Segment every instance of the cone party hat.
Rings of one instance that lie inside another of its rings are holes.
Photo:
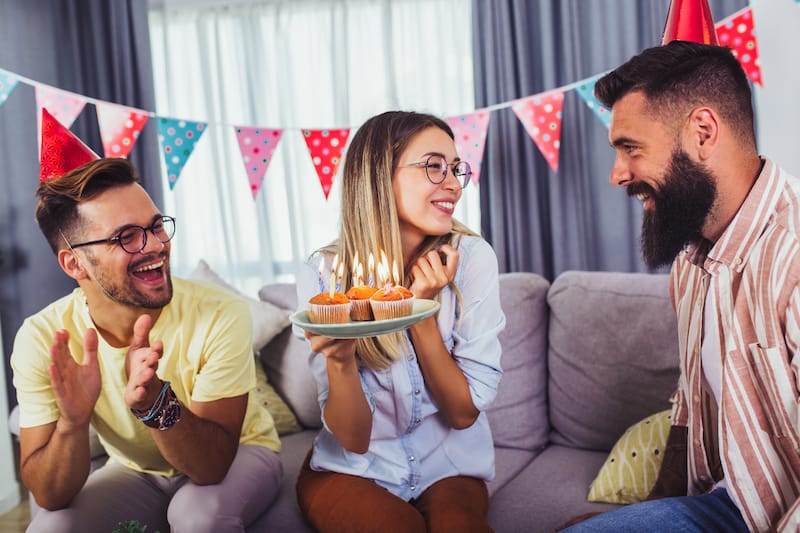
[[[99,159],[99,155],[93,151],[68,129],[49,113],[46,108],[42,108],[42,129],[40,171],[40,182],[49,179],[57,178],[92,160]]]
[[[715,45],[719,44],[712,15],[707,0],[671,0],[670,6],[661,44],[664,45],[671,41],[680,40],[704,44]]]

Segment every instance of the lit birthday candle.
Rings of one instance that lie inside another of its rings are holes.
[[[375,271],[375,263],[373,254],[370,252],[368,259],[368,274],[369,286],[374,287],[375,285],[374,273]]]
[[[358,273],[359,259],[358,252],[356,252],[353,259],[352,270],[352,288],[360,285]]]
[[[341,291],[341,287],[344,271],[344,262],[341,262],[338,266],[336,282],[336,291],[339,292]]]
[[[323,255],[319,265],[318,274],[318,279],[319,293],[323,293],[325,292],[323,279],[323,275],[325,263],[325,259],[324,255]]]
[[[393,275],[392,283],[396,285],[399,285],[399,277],[397,265],[394,259],[392,262],[392,277]]]
[[[338,262],[338,255],[339,254],[335,255],[331,266],[330,275],[329,290],[329,294],[330,298],[333,298],[335,290],[336,284],[336,269]]]

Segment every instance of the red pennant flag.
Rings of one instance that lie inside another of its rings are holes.
[[[148,120],[149,116],[146,112],[112,103],[96,104],[97,118],[102,140],[105,157],[119,157],[126,158],[138,139],[140,132]]]
[[[243,161],[248,177],[253,198],[255,199],[262,185],[264,177],[273,154],[281,138],[283,130],[253,127],[234,126]]]
[[[453,131],[456,148],[459,157],[469,163],[472,169],[471,181],[478,185],[490,115],[490,111],[484,109],[468,114],[446,118],[446,121]]]
[[[723,20],[717,25],[716,29],[720,45],[730,47],[742,66],[747,76],[754,82],[763,86],[763,81],[761,75],[759,54],[755,35],[752,8],[748,7]]]
[[[35,94],[37,109],[37,130],[40,140],[39,145],[41,148],[42,114],[42,109],[46,108],[53,117],[62,125],[66,128],[70,128],[75,119],[80,113],[86,104],[86,100],[76,94],[47,86],[41,86],[37,85],[35,88]]]
[[[308,129],[302,130],[303,135],[316,170],[326,199],[327,200],[333,181],[334,176],[341,160],[341,155],[349,136],[350,128],[344,129],[330,129],[314,130]]]
[[[67,128],[60,123],[44,107],[40,119],[42,126],[42,142],[40,148],[41,157],[40,162],[40,181],[57,178],[92,160],[99,159],[97,155]]]
[[[560,136],[564,95],[562,91],[557,90],[517,100],[512,103],[512,109],[553,170],[557,173],[560,145]]]

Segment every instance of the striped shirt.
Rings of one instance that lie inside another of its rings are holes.
[[[688,494],[707,493],[723,475],[730,495],[752,531],[797,530],[800,523],[800,421],[798,376],[800,331],[800,182],[766,159],[763,169],[733,220],[716,243],[702,242],[690,245],[677,257],[671,272],[671,294],[677,315],[682,370],[674,400],[673,423],[688,428]],[[704,384],[701,360],[705,300],[710,289],[716,303],[718,335],[709,334],[709,340],[718,342],[722,359],[720,404]]]

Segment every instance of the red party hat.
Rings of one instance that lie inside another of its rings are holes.
[[[57,178],[92,160],[99,159],[99,156],[48,112],[46,108],[42,108],[40,178],[40,182],[48,179]]]
[[[674,40],[680,40],[712,45],[719,44],[712,15],[707,0],[671,0],[670,6],[662,40],[662,45]]]

